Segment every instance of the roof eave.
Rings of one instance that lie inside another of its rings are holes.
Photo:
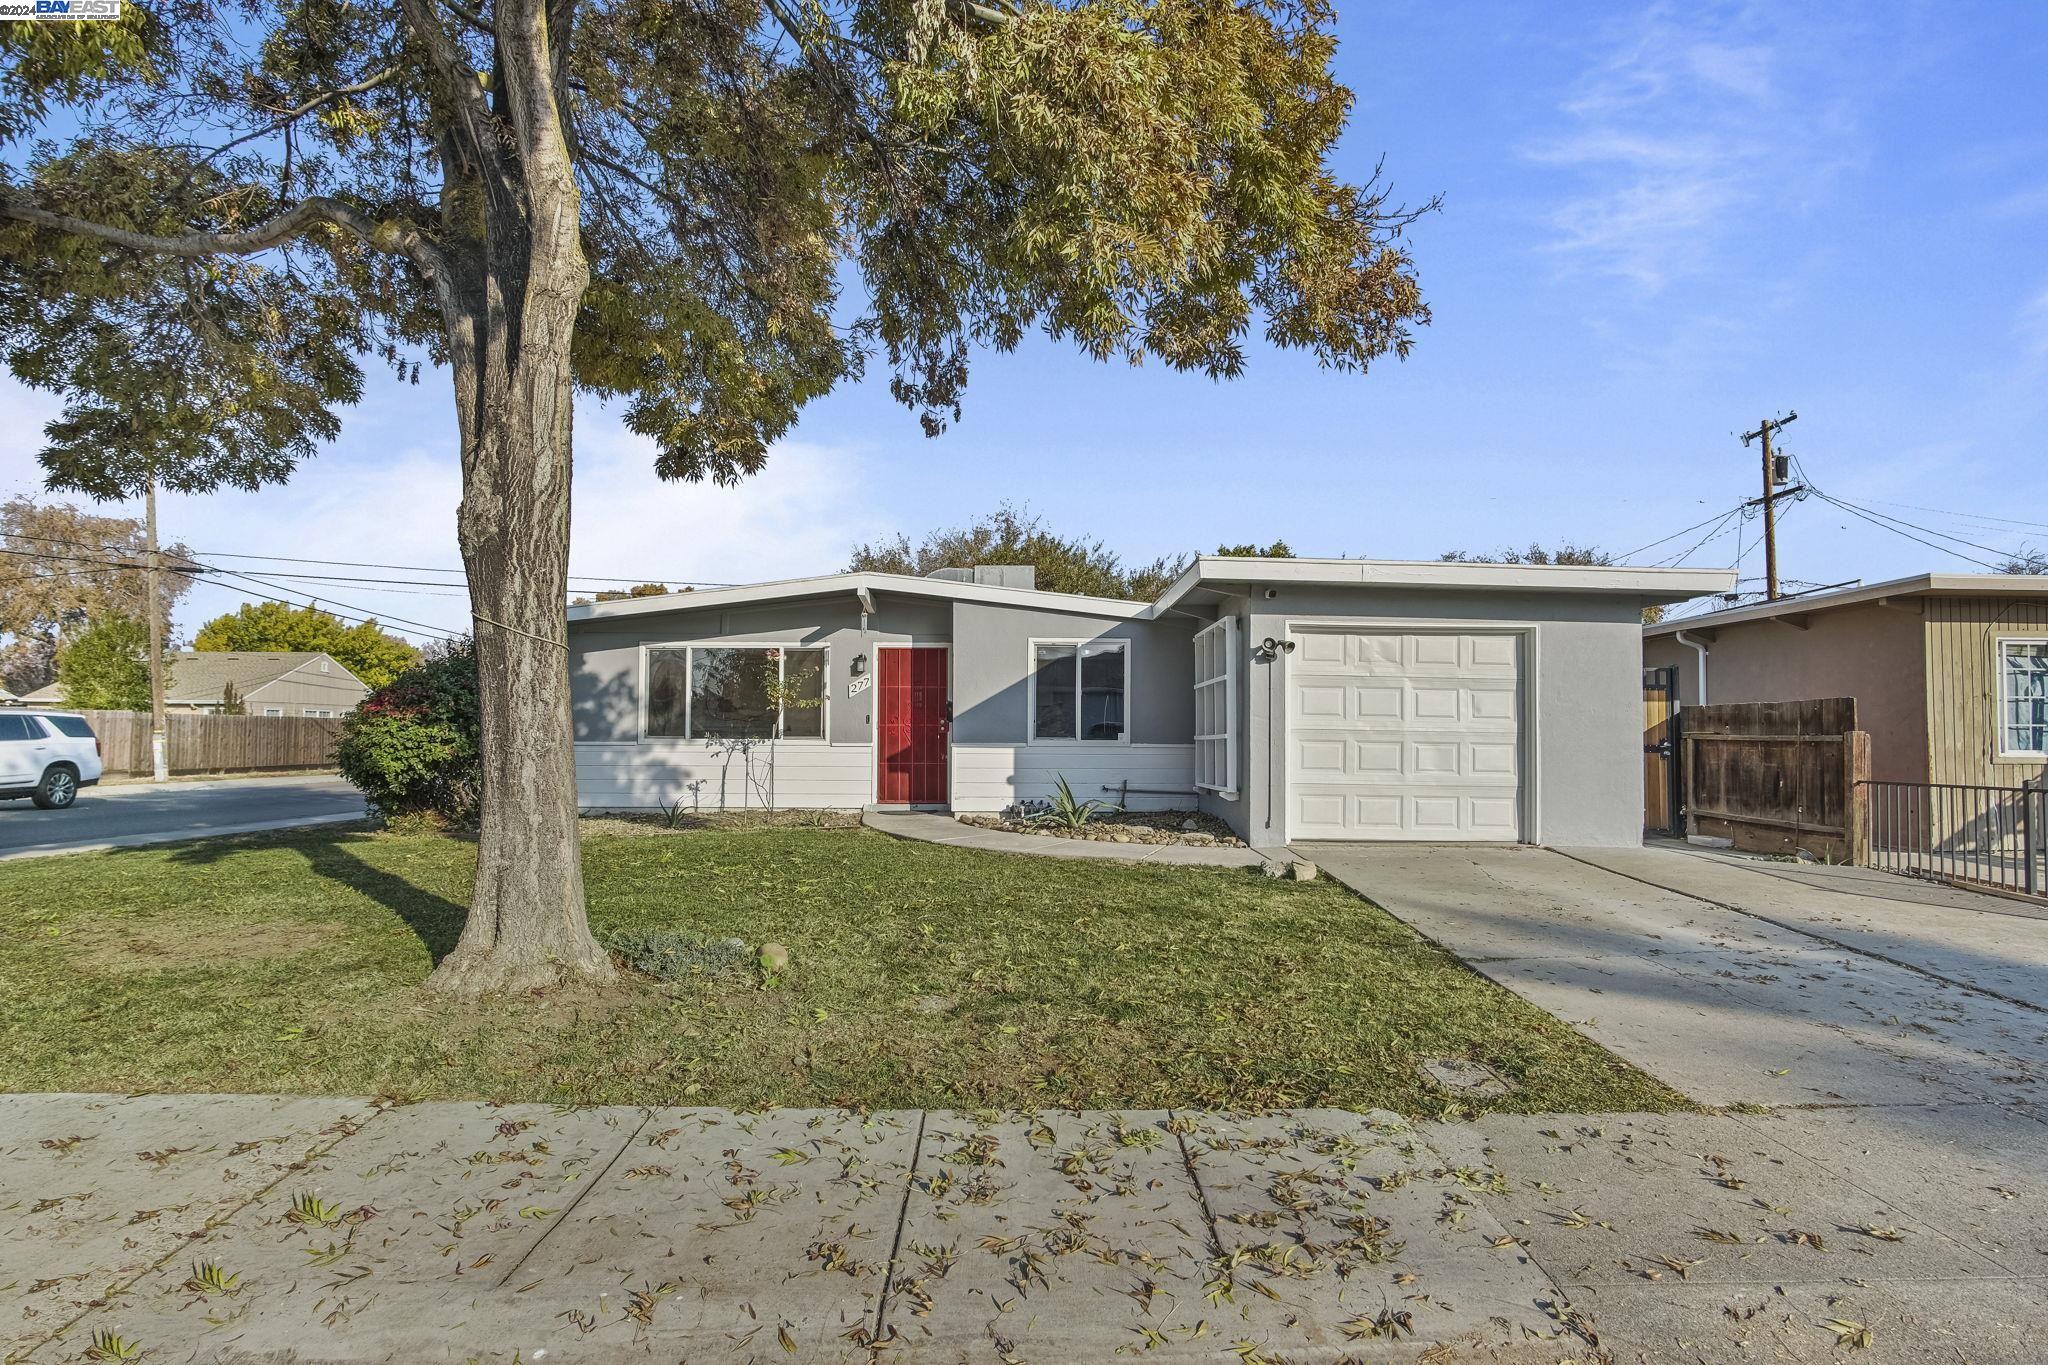
[[[887,593],[1130,619],[1142,617],[1150,611],[1148,604],[1136,601],[889,574],[851,573],[610,601],[567,608],[569,623],[738,606],[811,597]]]

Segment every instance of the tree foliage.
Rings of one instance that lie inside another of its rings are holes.
[[[1493,553],[1474,553],[1461,550],[1442,553],[1440,560],[1447,562],[1488,563],[1596,567],[1610,566],[1615,563],[1612,554],[1591,546],[1583,546],[1567,540],[1549,548],[1534,540],[1523,549],[1508,547]],[[1668,608],[1652,604],[1642,609],[1642,621],[1647,625],[1662,620]]]
[[[64,643],[58,655],[58,679],[65,706],[82,709],[148,711],[151,705],[148,628],[142,623],[126,616],[110,616],[93,621]]]
[[[1427,314],[1403,234],[1411,220],[1377,181],[1347,185],[1329,165],[1353,98],[1331,75],[1333,13],[1325,0],[833,0],[800,6],[785,0],[169,1],[124,7],[119,24],[0,25],[0,139],[0,351],[18,374],[65,396],[48,460],[58,481],[103,493],[146,473],[180,488],[281,478],[358,389],[353,366],[367,355],[415,378],[423,359],[448,368],[464,484],[457,524],[477,625],[485,791],[475,892],[461,941],[435,970],[436,987],[470,993],[609,972],[583,915],[562,643],[575,391],[616,401],[666,477],[731,481],[758,470],[803,405],[879,358],[895,394],[933,434],[957,418],[975,348],[1009,351],[1034,329],[1098,356],[1234,376],[1255,333],[1346,370],[1406,352]],[[153,356],[172,367],[161,398],[137,391]]]
[[[1011,8],[942,3],[791,6],[784,0],[554,0],[531,54],[498,31],[535,22],[538,3],[211,5],[127,6],[119,23],[8,27],[0,86],[14,99],[0,137],[44,135],[8,168],[0,255],[0,340],[17,375],[73,398],[45,461],[72,486],[110,488],[145,460],[181,487],[276,480],[334,428],[333,409],[361,391],[353,357],[374,352],[406,372],[447,342],[434,291],[451,287],[521,188],[519,149],[490,145],[543,98],[555,104],[581,196],[581,247],[591,269],[573,340],[580,384],[624,402],[629,427],[654,439],[664,475],[729,480],[757,469],[800,406],[881,354],[897,394],[935,431],[957,416],[974,344],[1007,350],[1037,329],[1104,359],[1147,357],[1221,377],[1240,372],[1250,331],[1349,369],[1407,349],[1427,313],[1401,233],[1416,214],[1390,203],[1378,180],[1346,185],[1327,164],[1354,97],[1330,75],[1333,16],[1322,0],[1085,0]],[[842,264],[856,266],[865,296],[845,310]]]
[[[1595,547],[1578,545],[1568,540],[1550,548],[1533,541],[1522,550],[1510,546],[1493,553],[1476,553],[1460,550],[1445,552],[1439,557],[1443,562],[1454,562],[1574,566],[1608,566],[1614,563],[1612,555]]]
[[[418,650],[410,643],[383,630],[373,619],[351,626],[326,611],[278,602],[250,603],[205,623],[194,636],[193,647],[201,652],[326,652],[373,690],[391,682],[418,660]]]
[[[593,601],[602,602],[667,595],[672,591],[665,584],[651,582],[638,584],[624,590],[600,590],[592,596],[583,596],[572,599],[572,605],[590,605]],[[678,591],[688,592],[694,589],[685,587]]]
[[[2020,551],[2008,557],[1998,565],[1997,572],[2010,575],[2048,575],[2048,553],[2028,547],[2023,547]]]
[[[1035,571],[1035,584],[1040,590],[1143,600],[1158,596],[1189,565],[1190,557],[1159,558],[1142,565],[1128,565],[1100,539],[1056,532],[1026,506],[1008,502],[967,526],[934,530],[914,544],[905,534],[854,548],[848,571],[891,573],[923,577],[938,569],[993,565],[1030,565]],[[1293,557],[1285,541],[1276,540],[1264,550],[1251,543],[1218,548],[1217,555],[1245,557]]]
[[[478,681],[474,646],[466,640],[432,648],[417,663],[372,693],[343,719],[335,757],[340,771],[386,814],[420,815],[455,825],[475,819],[482,791]]]
[[[16,692],[28,692],[55,680],[57,656],[66,637],[83,629],[88,621],[125,617],[140,620],[147,616],[146,537],[138,519],[94,514],[68,504],[16,496],[0,504],[0,619],[0,677]],[[191,576],[174,567],[188,563],[183,545],[162,546],[162,562],[174,569],[159,575],[159,606],[166,620],[191,587]]]

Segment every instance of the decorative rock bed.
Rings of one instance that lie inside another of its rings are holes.
[[[997,814],[960,814],[954,818],[975,827],[1048,837],[1115,843],[1180,845],[1241,848],[1246,846],[1223,822],[1205,814],[1185,811],[1099,813],[1077,829],[1047,820],[1033,820],[1021,812]]]

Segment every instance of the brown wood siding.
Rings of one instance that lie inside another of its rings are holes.
[[[1931,597],[1925,599],[1927,705],[1931,781],[2009,787],[2048,775],[2048,765],[2036,760],[1996,760],[1997,639],[2008,636],[2048,636],[2048,601],[2039,598]]]

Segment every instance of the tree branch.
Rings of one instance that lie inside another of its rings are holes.
[[[340,227],[376,250],[407,257],[431,279],[446,265],[440,249],[410,224],[389,220],[380,223],[337,199],[312,197],[258,227],[238,232],[194,232],[175,236],[140,233],[52,211],[0,192],[0,216],[102,241],[136,251],[181,257],[253,254],[274,248],[301,237],[316,224]]]
[[[320,94],[281,115],[269,125],[236,138],[209,152],[204,159],[209,162],[235,148],[286,128],[307,114],[334,100],[369,91],[400,74],[401,67],[393,65],[359,82]]]

